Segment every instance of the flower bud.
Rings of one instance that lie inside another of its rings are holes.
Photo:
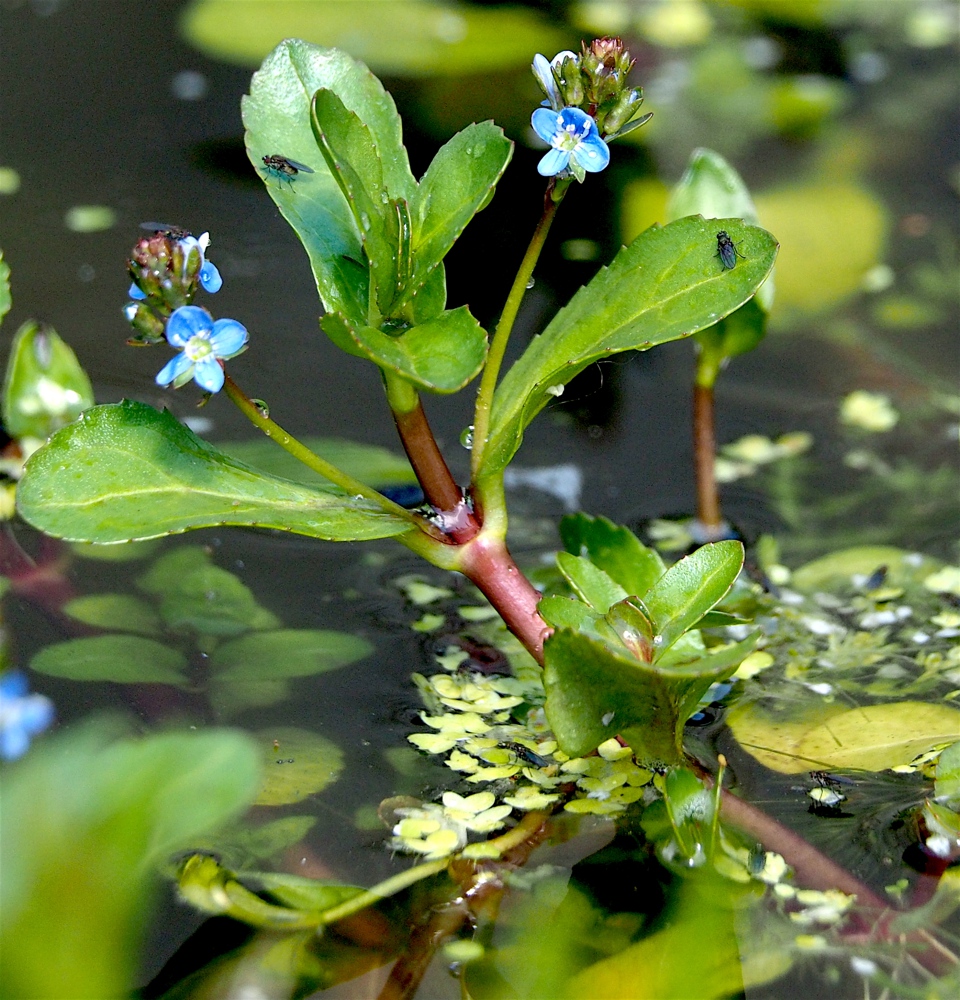
[[[591,107],[597,109],[612,107],[628,89],[626,82],[634,63],[619,37],[604,37],[593,41],[589,46],[584,43],[580,63],[581,69],[586,85],[586,99]]]
[[[572,107],[579,107],[583,101],[585,94],[579,59],[577,55],[571,52],[565,52],[554,59],[552,65],[555,77],[565,106]]]
[[[164,322],[146,302],[129,302],[123,309],[124,316],[133,327],[136,333],[126,341],[132,346],[150,346],[164,340],[165,326]]]
[[[642,91],[638,88],[625,91],[617,98],[612,107],[601,120],[598,114],[598,122],[604,135],[611,135],[618,132],[633,118],[642,102]]]

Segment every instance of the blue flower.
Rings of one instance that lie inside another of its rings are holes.
[[[200,284],[205,291],[212,294],[218,292],[222,286],[223,281],[218,269],[212,262],[206,260],[205,252],[210,242],[209,233],[203,233],[199,238],[188,234],[178,238],[177,242],[182,250],[185,269],[189,258],[190,250],[196,248],[200,256],[201,265],[198,276]],[[132,283],[127,293],[130,298],[140,301],[147,299],[147,294],[142,291],[136,283]],[[186,280],[188,276],[184,274],[182,280]]]
[[[559,70],[562,66],[564,59],[569,58],[577,60],[577,54],[569,50],[564,50],[556,55],[553,60],[549,61],[541,54],[536,54],[533,61],[532,70],[547,98],[543,104],[557,111],[561,110],[564,106],[554,75],[554,69]]]
[[[568,107],[558,111],[542,107],[533,112],[532,125],[538,136],[552,146],[537,166],[539,173],[544,176],[554,176],[569,167],[575,175],[580,171],[597,172],[608,166],[610,157],[609,148],[600,136],[594,118],[578,108]]]
[[[31,738],[47,728],[54,719],[54,705],[47,697],[37,694],[28,694],[28,680],[22,672],[9,672],[0,677],[0,758],[11,760],[21,757],[28,748]]]
[[[156,377],[156,382],[162,386],[174,385],[177,389],[192,378],[200,387],[209,392],[218,392],[224,384],[224,374],[220,361],[234,357],[242,351],[248,339],[248,333],[243,325],[232,319],[221,319],[214,322],[207,310],[194,306],[183,306],[173,312],[166,326],[166,338],[171,345],[183,350],[168,362]]]

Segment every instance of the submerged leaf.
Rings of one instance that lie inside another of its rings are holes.
[[[108,635],[74,639],[44,647],[31,659],[30,667],[37,672],[79,681],[108,681],[118,683],[160,683],[187,686],[187,662],[181,653],[153,640],[132,635]]]
[[[264,779],[254,804],[262,806],[278,806],[298,802],[320,791],[336,779],[343,767],[343,754],[336,745],[318,734],[300,728],[279,726],[261,731],[254,736],[260,746],[264,767]]]
[[[210,665],[219,683],[272,680],[312,675],[336,669],[370,655],[373,651],[373,645],[357,636],[331,630],[280,629],[275,631],[252,633],[220,645],[211,656]]]

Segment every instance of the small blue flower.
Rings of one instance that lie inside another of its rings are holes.
[[[46,729],[54,718],[54,705],[47,697],[37,694],[28,694],[28,680],[22,672],[5,673],[0,679],[0,758],[11,760],[21,757],[28,748],[31,738]]]
[[[207,310],[194,306],[183,306],[173,312],[166,326],[166,338],[171,345],[183,350],[170,360],[156,377],[156,382],[162,386],[174,385],[177,389],[192,378],[202,388],[208,392],[218,392],[224,384],[224,374],[220,361],[234,357],[242,351],[248,339],[247,330],[237,320],[221,319],[214,322]]]
[[[578,108],[568,107],[558,111],[542,107],[533,112],[532,125],[538,136],[552,147],[540,161],[537,171],[544,176],[553,176],[568,168],[572,157],[576,167],[588,172],[598,172],[608,165],[610,157],[609,148],[600,136],[594,118]]]

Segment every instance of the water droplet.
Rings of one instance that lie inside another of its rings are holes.
[[[558,398],[563,392],[565,388],[564,384],[557,384],[546,387],[545,392]]]
[[[380,192],[380,199],[383,204],[388,204],[389,198],[387,193],[385,190]]]
[[[532,276],[527,282],[525,286],[528,290],[533,288],[535,284],[535,280]]]
[[[471,450],[473,445],[473,433],[474,429],[473,425],[470,425],[462,432],[459,439],[462,446],[467,450]]]
[[[361,225],[364,231],[369,231],[371,227],[371,222],[370,218],[368,214],[363,211],[360,216]]]
[[[251,400],[251,401],[259,413],[265,418],[269,418],[270,412],[268,404],[264,400],[255,398]]]
[[[662,646],[664,642],[664,637],[661,635],[654,635],[652,639],[653,646]]]

